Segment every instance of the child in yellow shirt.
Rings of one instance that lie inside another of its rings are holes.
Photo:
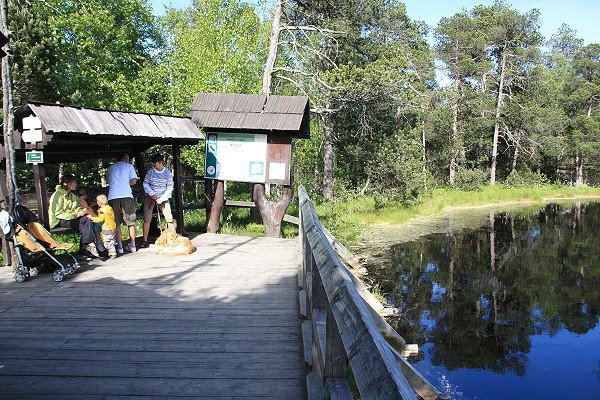
[[[114,210],[108,203],[107,197],[101,193],[95,198],[99,207],[97,212],[98,216],[96,217],[89,216],[93,222],[102,223],[102,235],[104,247],[108,250],[109,259],[115,259],[117,254],[115,245],[116,241],[116,226]]]

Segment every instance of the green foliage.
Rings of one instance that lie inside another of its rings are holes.
[[[475,191],[479,190],[487,183],[488,175],[483,171],[476,169],[464,169],[462,168],[457,170],[456,175],[456,180],[455,185],[457,189],[465,191]]]
[[[504,183],[507,187],[511,187],[515,188],[520,187],[537,187],[549,184],[549,180],[541,173],[539,171],[533,172],[527,168],[523,170],[519,171],[516,170],[511,172],[507,178]]]
[[[423,165],[421,151],[421,147],[417,140],[410,140],[409,135],[398,134],[387,138],[375,151],[372,162],[370,162],[369,173],[373,184],[370,193],[376,193],[381,196],[403,201],[417,199],[424,189],[423,170]]]

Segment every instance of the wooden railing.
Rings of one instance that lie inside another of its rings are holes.
[[[358,390],[362,399],[441,399],[446,398],[437,391],[400,356],[383,337],[373,316],[373,311],[361,296],[348,270],[341,262],[327,237],[325,229],[320,223],[312,202],[301,185],[299,192],[303,264],[302,277],[306,299],[301,298],[301,303],[305,303],[307,321],[303,327],[303,334],[310,337],[311,359],[307,361],[312,367],[312,371],[307,378],[308,398],[349,399],[353,398],[347,379],[347,366],[350,366]],[[305,327],[311,328],[307,334]]]

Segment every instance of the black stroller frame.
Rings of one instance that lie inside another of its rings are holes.
[[[28,223],[33,222],[39,224],[38,227],[41,229],[51,238],[51,234],[46,230],[38,217],[23,205],[17,204],[13,207],[11,230],[10,234],[12,239],[15,251],[13,258],[14,279],[18,282],[24,282],[31,276],[38,275],[35,269],[45,261],[50,260],[58,267],[52,274],[52,279],[56,282],[61,282],[66,276],[75,274],[79,268],[79,264],[76,258],[64,248],[70,261],[65,263],[61,262],[54,253],[55,249],[50,248],[48,244],[37,238],[28,230]],[[19,242],[18,237],[17,226],[31,241],[34,245],[41,249],[41,252],[36,252],[26,248],[26,244]]]

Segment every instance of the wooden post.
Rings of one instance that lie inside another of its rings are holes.
[[[216,187],[212,204],[209,218],[207,226],[207,232],[211,233],[215,233],[219,231],[220,225],[219,220],[221,212],[225,202],[224,195],[224,181],[219,180],[216,184]]]
[[[144,164],[144,162],[142,154],[138,152],[137,152],[133,154],[135,166],[137,170],[139,178],[140,181],[143,182],[146,172],[146,167]]]
[[[311,254],[312,278],[312,302],[313,308],[317,309],[321,309],[325,310],[327,306],[327,298],[326,294],[320,274],[313,255]]]
[[[44,226],[49,230],[49,206],[48,202],[46,181],[45,174],[45,168],[43,164],[33,164],[34,182],[37,200],[38,214],[39,218],[43,221]]]
[[[174,184],[175,206],[176,210],[175,217],[177,225],[177,231],[180,233],[185,233],[184,219],[183,214],[183,199],[180,164],[180,158],[181,154],[179,145],[176,144],[172,145],[173,155],[173,170]]]
[[[265,198],[265,184],[254,184],[253,200],[255,203],[259,211],[262,218],[266,237],[279,237],[281,234],[281,226],[285,212],[292,199],[293,189],[291,185],[284,185],[282,197],[277,201],[270,201]]]
[[[325,358],[324,375],[326,387],[329,379],[342,378],[346,378],[346,355],[336,322],[332,312],[331,307],[327,306],[326,327],[326,337]]]
[[[205,197],[204,202],[206,215],[205,219],[206,223],[206,229],[208,229],[208,225],[210,220],[210,215],[214,198],[214,181],[211,179],[206,179],[205,177],[204,181]]]
[[[304,253],[304,276],[306,299],[306,318],[311,320],[312,316],[312,289],[313,285],[312,274],[315,273],[316,268],[308,239],[306,235],[304,235],[305,248]]]

